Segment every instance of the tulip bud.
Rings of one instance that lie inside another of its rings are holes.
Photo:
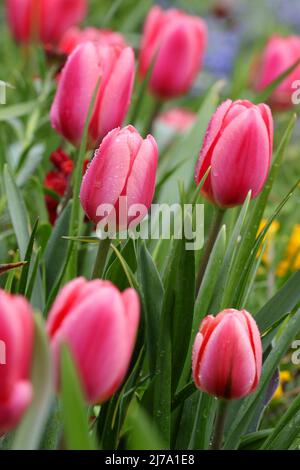
[[[72,26],[78,23],[84,18],[86,11],[86,0],[6,0],[8,22],[11,29],[12,33],[17,41],[26,43],[32,40],[38,40],[45,44],[56,44],[61,38],[64,32]]]
[[[103,140],[83,178],[80,195],[81,203],[86,215],[96,224],[105,219],[106,207],[111,207],[111,212],[107,218],[114,217],[116,221],[116,229],[125,230],[129,223],[136,226],[146,214],[151,204],[154,195],[158,153],[157,145],[151,134],[144,140],[133,126],[128,126],[122,129],[118,128],[110,132]],[[126,197],[126,214],[120,209],[120,196]],[[139,217],[135,218],[135,214],[130,214],[130,210],[135,204],[139,204]],[[105,210],[101,211],[101,205]]]
[[[206,27],[204,21],[200,18],[188,15],[185,13],[175,9],[163,11],[160,7],[156,6],[151,9],[146,20],[141,46],[140,61],[140,75],[144,78],[154,59],[153,71],[150,81],[150,90],[160,98],[171,98],[186,93],[191,86],[202,64],[206,42]]]
[[[242,204],[251,189],[252,199],[259,194],[263,187],[268,175],[272,155],[273,135],[273,121],[271,112],[268,106],[264,104],[255,105],[245,100],[232,101],[227,99],[213,115],[209,124],[199,157],[195,172],[195,180],[198,185],[210,166],[210,171],[202,188],[202,193],[212,202],[223,208],[236,206]]]
[[[101,79],[88,132],[88,144],[90,148],[95,148],[109,131],[123,123],[130,102],[134,78],[134,54],[132,49],[128,47],[122,49],[114,46],[104,46],[97,43],[87,42],[78,46],[70,55],[59,79],[58,88],[51,111],[51,124],[59,133],[76,146],[80,144],[91,101],[100,77]]]
[[[121,33],[115,32],[109,30],[99,29],[89,27],[82,30],[76,27],[72,27],[64,34],[59,44],[58,48],[60,52],[69,55],[78,45],[88,41],[93,42],[98,42],[104,45],[109,45],[118,46],[122,48],[126,47],[125,40]]]
[[[215,317],[209,315],[202,322],[194,344],[192,366],[195,385],[201,390],[217,397],[228,399],[236,399],[241,398],[253,392],[258,385],[261,373],[262,361],[262,348],[259,330],[253,317],[245,310],[240,311],[233,309],[228,309],[221,312]]]
[[[174,131],[175,133],[184,134],[189,130],[191,126],[195,123],[197,115],[196,113],[183,108],[172,108],[159,115],[156,121],[157,124],[162,124],[168,127],[169,129]]]
[[[270,38],[265,48],[256,71],[256,76],[254,80],[255,88],[259,91],[264,89],[290,67],[296,63],[300,58],[300,37],[295,36],[283,37],[276,35]],[[286,109],[293,106],[292,95],[295,89],[293,85],[294,82],[299,80],[300,72],[300,65],[298,65],[295,70],[286,77],[276,88],[271,95],[269,100],[271,106],[275,109]]]
[[[54,360],[58,387],[59,385],[59,369],[61,345],[65,343],[69,347],[83,387],[87,401],[92,404],[101,403],[111,397],[119,387],[124,379],[132,356],[139,320],[139,301],[137,293],[132,289],[127,289],[122,293],[110,282],[101,280],[87,281],[83,278],[77,278],[66,285],[59,294],[50,312],[47,322],[47,328]]]
[[[21,297],[8,294],[4,291],[0,289],[0,435],[9,431],[17,425],[30,403],[32,398],[32,386],[30,382],[30,368],[32,356],[34,328],[33,314],[27,301]]]

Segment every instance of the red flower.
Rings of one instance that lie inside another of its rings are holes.
[[[57,210],[61,197],[63,197],[68,187],[70,178],[74,168],[74,161],[61,149],[59,148],[50,155],[50,160],[55,168],[48,172],[45,177],[44,183],[44,187],[56,193],[57,197],[54,197],[49,194],[44,195],[49,216],[49,221],[53,226],[57,217]],[[84,160],[82,174],[84,175],[87,169],[90,160]]]
[[[55,222],[57,217],[57,208],[60,201],[60,197],[64,196],[65,193],[68,186],[70,176],[73,170],[74,166],[73,162],[67,154],[61,149],[58,149],[50,155],[50,161],[54,164],[55,169],[47,173],[45,178],[44,183],[45,188],[49,189],[58,195],[57,199],[46,193],[45,199],[48,212],[49,216],[49,221],[53,226]]]

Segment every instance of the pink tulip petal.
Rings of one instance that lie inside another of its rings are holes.
[[[195,72],[200,69],[200,55],[199,53],[198,67],[196,71],[194,68],[194,37],[193,32],[184,21],[177,23],[166,32],[159,50],[150,82],[150,86],[160,97],[172,97],[186,92],[190,86],[192,81],[195,77]],[[176,54],[173,53],[176,49]]]
[[[24,298],[8,294],[0,289],[0,339],[4,344],[4,349],[0,348],[4,356],[5,363],[0,365],[0,401],[8,397],[14,384],[17,380],[26,379],[29,373],[30,363],[32,355],[33,335],[34,326],[33,321],[33,314],[29,304]]]
[[[129,356],[131,356],[135,342],[137,329],[138,327],[140,316],[140,302],[139,297],[136,291],[132,288],[128,288],[121,294],[124,305],[125,314],[126,318],[127,326],[128,352]]]
[[[192,363],[193,379],[196,385],[196,386],[200,388],[199,377],[199,368],[201,359],[200,352],[203,341],[203,335],[199,332],[196,336],[195,341],[193,346],[192,357]]]
[[[51,121],[52,125],[58,132],[62,134],[75,145],[79,144],[81,140],[85,122],[87,118],[89,108],[97,83],[103,72],[98,64],[98,55],[97,50],[93,43],[89,42],[80,45],[71,53],[63,70],[60,77],[58,89],[51,110]]]
[[[88,217],[96,223],[102,218],[96,214],[98,207],[102,204],[110,204],[113,208],[118,201],[119,197],[125,187],[130,170],[137,152],[143,140],[131,125],[122,130],[116,129],[109,133],[104,139],[98,151],[95,155],[88,169],[83,178],[80,196],[82,205]]]
[[[71,350],[88,399],[90,403],[96,403],[104,401],[117,389],[126,373],[129,360],[129,350],[127,340],[127,323],[125,310],[121,295],[116,288],[109,286],[96,291],[77,306],[72,309],[72,314],[67,316],[66,320],[56,334],[51,344],[55,359],[57,364],[59,357],[59,348],[61,343],[66,342]],[[78,324],[82,325],[79,329]]]
[[[52,307],[48,316],[47,323],[47,332],[49,336],[53,336],[58,328],[59,328],[65,317],[68,314],[72,307],[75,304],[82,294],[82,290],[86,285],[87,281],[83,277],[79,277],[70,282],[61,290],[56,299]]]
[[[87,8],[86,0],[41,0],[40,32],[41,40],[45,43],[57,43],[61,38],[64,32],[70,27],[80,22],[84,17],[86,13],[86,6]]]
[[[18,381],[14,386],[9,397],[5,402],[1,400],[0,407],[0,435],[6,433],[16,426],[22,417],[24,413],[29,405],[31,401],[33,393],[32,387],[30,383],[26,381]]]
[[[107,84],[104,89],[101,101],[97,106],[101,109],[101,114],[98,110],[97,118],[91,131],[95,140],[106,135],[112,128],[123,125],[122,124],[129,106],[132,92],[134,77],[134,54],[132,48],[125,48],[122,51],[112,70]]]
[[[256,388],[257,384],[258,384],[261,373],[262,367],[262,347],[260,334],[256,323],[254,319],[246,310],[242,310],[242,314],[245,316],[247,323],[250,338],[253,350],[256,363],[256,378],[252,388]]]
[[[250,189],[252,190],[252,197],[255,197],[261,190],[266,180],[269,169],[269,160],[264,157],[270,155],[270,141],[265,124],[259,111],[255,108],[251,108],[238,116],[226,127],[214,148],[211,163],[212,167],[211,174],[211,181],[214,197],[217,203],[223,207],[229,207],[243,203]]]
[[[199,184],[201,180],[204,176],[208,169],[211,163],[212,152],[215,144],[221,132],[222,127],[224,119],[232,104],[232,100],[227,100],[222,103],[213,115],[209,123],[204,139],[203,143],[198,160],[195,170],[195,178],[196,184]],[[204,193],[212,197],[211,188],[211,174],[209,174],[206,179],[203,188]]]
[[[226,398],[239,398],[248,394],[253,388],[256,378],[256,364],[251,344],[246,331],[234,314],[227,314],[215,329],[211,335],[201,358],[199,381],[202,389],[212,394]]]
[[[259,104],[258,107],[260,110],[262,116],[266,125],[269,137],[270,158],[270,163],[271,163],[273,148],[273,141],[274,127],[272,114],[270,108],[265,104]]]
[[[141,219],[145,216],[152,202],[154,194],[156,174],[158,159],[158,150],[157,145],[153,137],[150,134],[142,143],[132,166],[125,191],[128,199],[128,209],[135,204],[139,204],[144,205],[144,210],[142,215],[141,213]]]
[[[158,45],[161,34],[163,24],[165,24],[165,16],[162,10],[159,6],[154,6],[150,10],[146,19],[142,40],[140,56],[139,60],[140,72],[142,76],[145,76],[154,56],[156,50]]]

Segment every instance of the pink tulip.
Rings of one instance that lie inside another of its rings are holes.
[[[186,93],[191,86],[197,74],[201,67],[206,43],[206,26],[203,20],[195,16],[191,16],[178,10],[172,9],[164,11],[159,7],[155,6],[150,11],[146,20],[141,46],[140,61],[140,75],[144,77],[154,61],[153,72],[150,81],[150,88],[154,94],[161,98],[171,98]]]
[[[34,328],[33,313],[27,301],[21,297],[8,294],[4,291],[0,289],[0,435],[4,434],[16,426],[31,402],[33,390],[30,380],[30,368],[32,356]]]
[[[255,79],[257,90],[262,90],[266,87],[300,59],[300,37],[295,36],[283,37],[276,35],[269,39],[261,58],[260,68],[258,70],[257,76]],[[270,105],[276,109],[288,108],[293,106],[292,99],[292,95],[294,91],[293,84],[294,81],[299,80],[300,74],[300,65],[298,65],[295,70],[286,77],[274,91],[270,98]]]
[[[94,42],[98,42],[105,45],[109,45],[118,46],[122,48],[126,46],[125,40],[121,33],[110,31],[111,30],[98,29],[90,27],[81,30],[76,27],[72,27],[64,34],[60,42],[58,47],[60,52],[64,53],[68,55],[80,44],[89,41]]]
[[[197,114],[194,112],[187,110],[183,108],[172,108],[159,115],[156,121],[165,125],[171,129],[178,133],[183,134],[190,129],[190,128],[195,122]]]
[[[55,44],[59,41],[66,30],[79,22],[85,17],[87,4],[86,0],[6,0],[8,22],[11,29],[12,33],[17,41],[26,43],[32,40],[39,40],[45,44]]]
[[[136,226],[146,214],[152,202],[154,193],[158,154],[157,144],[151,134],[144,140],[133,126],[128,126],[122,129],[118,128],[113,130],[104,138],[89,167],[83,178],[80,196],[82,206],[87,216],[96,224],[104,219],[104,213],[99,212],[99,207],[103,205],[110,205],[112,210],[116,215],[116,228],[126,229],[129,223]],[[127,198],[127,209],[126,214],[119,215],[120,196]],[[139,218],[135,218],[129,211],[136,204],[142,205]]]
[[[194,344],[192,365],[194,382],[200,390],[221,398],[230,399],[236,399],[241,398],[253,392],[258,385],[261,373],[262,361],[262,348],[259,330],[252,316],[245,310],[240,311],[233,309],[228,309],[221,312],[215,317],[209,315],[202,322]]]
[[[109,131],[122,124],[129,106],[132,92],[134,77],[134,54],[132,49],[128,47],[124,48],[103,45],[91,42],[86,42],[78,46],[70,55],[59,79],[58,88],[51,111],[51,124],[59,133],[76,146],[80,144],[90,104],[100,78],[100,83],[88,132],[88,144],[90,148],[95,148]]]
[[[47,322],[47,330],[50,340],[56,372],[58,386],[59,384],[59,366],[61,345],[65,343],[69,347],[81,381],[88,402],[92,404],[101,403],[111,397],[121,385],[127,372],[133,351],[139,320],[139,301],[137,293],[132,289],[128,289],[122,293],[110,282],[101,280],[87,281],[83,278],[77,278],[66,285],[59,294],[50,312]]]
[[[251,189],[253,199],[261,192],[268,175],[272,154],[273,132],[273,121],[269,107],[264,104],[255,105],[245,100],[232,101],[226,99],[213,115],[210,121],[199,157],[195,172],[195,180],[198,185],[210,166],[211,170],[202,188],[203,194],[214,203],[221,207],[230,207],[242,204]]]

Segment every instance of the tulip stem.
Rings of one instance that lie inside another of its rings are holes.
[[[92,278],[93,279],[101,278],[103,276],[108,254],[111,242],[110,238],[106,238],[102,240],[99,243],[97,255],[93,271]]]
[[[157,99],[155,99],[155,102],[152,109],[149,114],[148,119],[147,119],[145,124],[143,133],[145,137],[152,132],[154,122],[157,117],[158,116],[163,105],[163,103],[161,100]]]
[[[211,445],[211,449],[213,450],[217,450],[221,449],[223,441],[224,429],[227,412],[228,406],[228,402],[225,400],[220,400],[219,403],[216,419],[213,439]]]
[[[204,253],[201,259],[200,265],[197,277],[196,286],[196,294],[198,294],[205,272],[211,253],[218,235],[220,230],[225,213],[225,209],[217,208],[214,221],[211,228],[208,238]]]

